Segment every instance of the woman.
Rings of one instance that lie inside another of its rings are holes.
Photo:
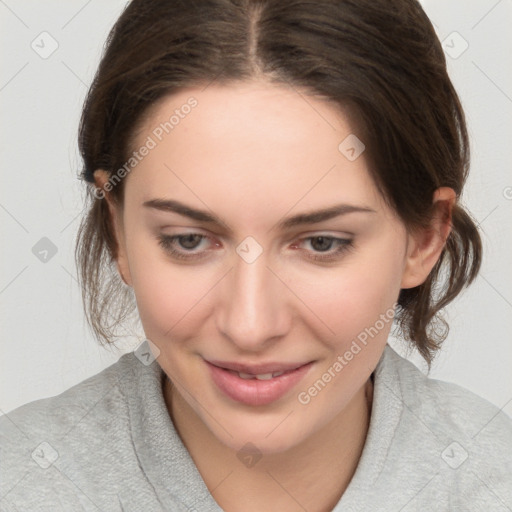
[[[481,242],[476,226],[459,201],[469,168],[469,146],[463,110],[448,76],[442,48],[422,7],[414,0],[330,1],[196,1],[132,0],[114,27],[83,111],[79,141],[91,203],[78,235],[77,255],[86,312],[97,339],[110,344],[135,309],[148,340],[112,366],[58,396],[28,404],[2,418],[3,510],[167,510],[201,511],[500,510],[512,506],[511,481],[506,468],[512,457],[511,420],[486,401],[455,385],[429,379],[386,344],[393,322],[430,365],[448,330],[438,313],[475,279],[481,263]]]

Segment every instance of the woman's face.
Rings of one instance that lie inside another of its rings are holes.
[[[327,103],[287,88],[258,83],[188,89],[164,100],[147,117],[135,143],[137,164],[126,177],[124,206],[117,219],[120,248],[118,264],[125,281],[133,287],[146,337],[160,350],[158,361],[183,398],[212,433],[226,445],[238,450],[249,440],[265,453],[278,452],[299,444],[339,415],[366,383],[383,351],[392,322],[393,308],[401,288],[419,285],[428,273],[415,270],[410,259],[412,245],[402,223],[385,204],[369,175],[364,152],[346,118]],[[250,366],[272,364],[271,368],[245,368],[260,374],[276,373],[282,366],[294,370],[281,376],[256,378],[246,379],[225,369],[213,368],[212,361],[221,366],[239,362]],[[340,214],[310,214],[339,208]]]

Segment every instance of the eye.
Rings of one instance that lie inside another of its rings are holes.
[[[208,248],[201,248],[202,241],[211,241],[214,246],[219,247],[222,245],[207,236],[197,233],[190,232],[177,235],[158,235],[159,245],[174,259],[191,261],[206,257],[208,256]],[[300,245],[305,242],[309,243],[313,250],[301,250],[305,253],[305,257],[314,261],[323,262],[331,262],[340,259],[343,254],[353,248],[353,240],[323,235],[317,235],[301,239],[298,243],[292,244],[291,248],[296,249]]]
[[[307,241],[313,249],[314,252],[306,251],[306,257],[315,261],[325,262],[336,261],[346,252],[353,249],[353,240],[321,235],[314,236],[302,239],[302,242]],[[293,244],[292,248],[297,248],[297,244]]]
[[[200,258],[206,256],[206,251],[203,250],[199,252],[192,252],[192,250],[197,248],[203,240],[209,239],[205,236],[197,233],[186,233],[178,235],[160,235],[158,238],[160,246],[169,254],[174,258],[185,260],[191,260]],[[213,242],[218,246],[220,244]],[[176,247],[178,245],[182,250]]]

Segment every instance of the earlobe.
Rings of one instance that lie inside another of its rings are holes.
[[[111,228],[117,244],[116,264],[119,274],[125,284],[132,286],[131,276],[128,263],[123,224],[121,216],[121,208],[115,202],[110,195],[108,191],[105,191],[105,184],[108,183],[109,173],[103,169],[99,169],[94,172],[95,185],[97,189],[95,196],[107,202],[110,218],[112,222]]]
[[[432,269],[438,261],[451,230],[452,209],[456,199],[456,195],[453,189],[446,187],[441,187],[434,192],[433,201],[435,207],[435,211],[429,227],[408,235],[407,251],[404,270],[402,276],[401,288],[412,288],[420,285],[426,280]]]

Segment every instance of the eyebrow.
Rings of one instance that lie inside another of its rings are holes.
[[[366,206],[359,206],[347,204],[338,204],[324,209],[302,213],[286,218],[278,223],[278,228],[283,230],[302,225],[313,224],[332,219],[339,216],[357,212],[368,213],[376,213],[376,211]],[[158,198],[143,202],[143,206],[149,208],[176,213],[194,220],[206,223],[218,225],[225,225],[225,223],[217,217],[204,210],[195,209],[185,204],[175,200],[163,199]]]

